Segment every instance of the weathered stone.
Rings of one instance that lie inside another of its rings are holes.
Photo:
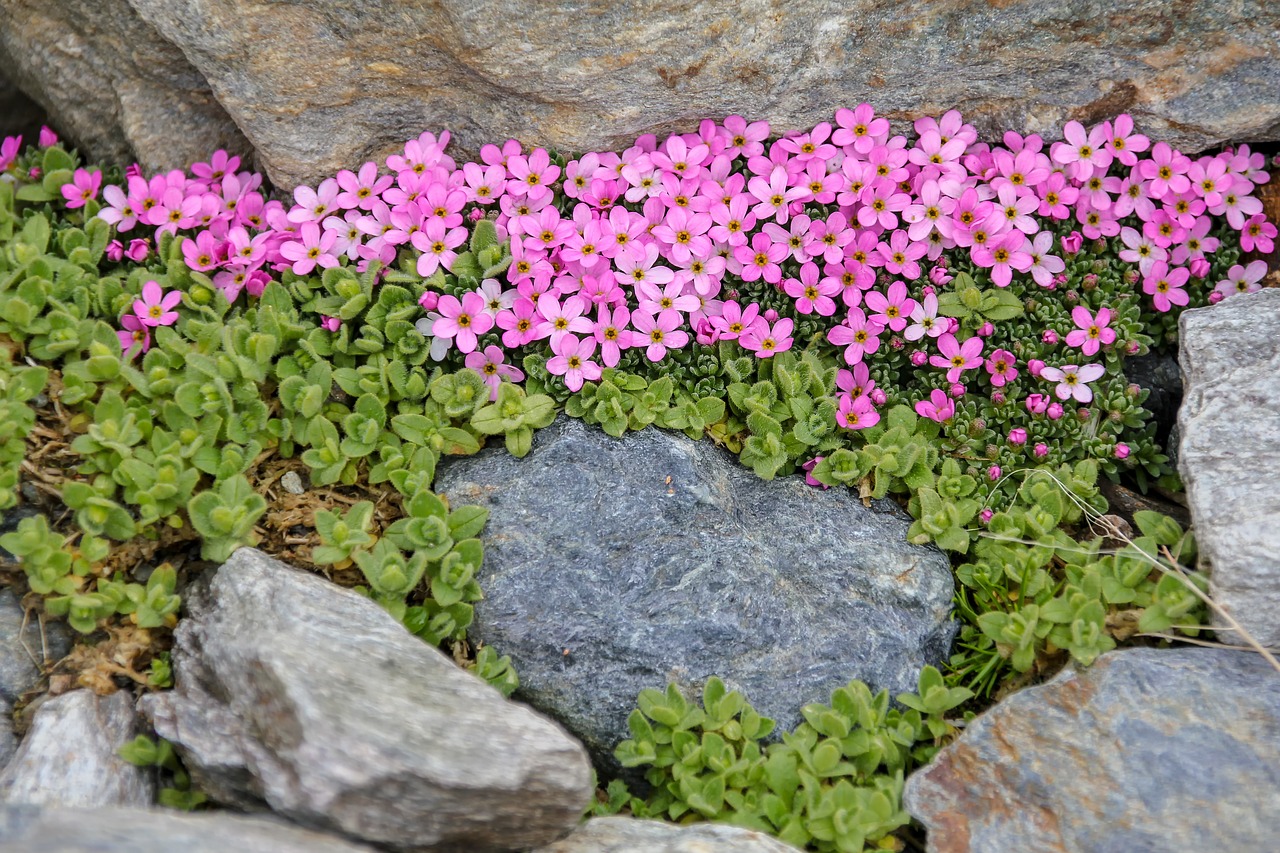
[[[3,770],[17,750],[18,742],[13,729],[12,704],[6,699],[0,696],[0,770]]]
[[[371,853],[373,849],[266,818],[242,816],[227,812],[186,814],[174,811],[130,808],[79,809],[75,808],[49,808],[32,805],[0,805],[0,853],[122,853],[291,853]]]
[[[1178,422],[1181,439],[1178,460],[1189,503],[1201,559],[1211,567],[1210,595],[1264,646],[1280,646],[1280,489],[1276,488],[1274,472],[1280,471],[1280,346],[1280,290],[1271,289],[1232,297],[1215,306],[1184,312],[1180,319],[1181,363],[1186,391]]]
[[[573,829],[593,794],[586,752],[555,724],[503,696],[412,635],[373,601],[269,558],[256,550],[241,548],[206,584],[188,591],[188,613],[177,630],[173,656],[177,689],[142,700],[159,734],[177,744],[199,788],[216,800],[253,809],[264,806],[302,824],[338,830],[361,840],[408,851],[440,847],[480,851],[522,849],[548,843]]]
[[[651,428],[619,439],[565,416],[535,436],[531,453],[519,460],[499,448],[442,462],[436,485],[455,506],[475,503],[491,508],[479,581],[484,591],[470,635],[511,656],[521,680],[520,697],[560,720],[611,770],[613,747],[628,734],[626,721],[641,688],[662,688],[671,680],[693,690],[717,674],[784,730],[798,722],[801,705],[829,700],[830,692],[856,677],[894,692],[915,689],[921,667],[946,659],[955,628],[948,618],[954,586],[948,559],[935,549],[906,544],[907,516],[889,500],[867,508],[846,489],[810,489],[799,476],[764,482],[713,443]]]
[[[1167,442],[1172,428],[1175,424],[1183,393],[1182,378],[1176,355],[1152,352],[1146,355],[1126,358],[1123,365],[1125,375],[1128,380],[1151,392],[1142,405],[1151,412],[1156,425],[1156,438],[1163,445]]]
[[[927,827],[930,853],[1002,853],[1016,849],[1055,853],[1274,849],[1280,828],[1280,675],[1257,654],[1218,649],[1135,649],[1104,654],[1086,671],[1067,670],[1047,684],[1018,692],[972,722],[962,736],[906,782],[905,805]]]
[[[77,690],[46,700],[35,714],[32,723],[17,752],[0,777],[0,802],[93,808],[104,806],[148,806],[154,801],[154,781],[151,773],[124,761],[116,751],[137,736],[137,721],[131,697],[124,691],[101,697],[86,690]]]
[[[625,817],[602,817],[589,820],[570,836],[534,853],[799,853],[796,848],[766,834],[731,826],[707,823],[680,826],[653,820],[642,820]]]
[[[47,111],[56,125],[89,157],[123,164],[137,160],[148,171],[185,167],[220,147],[239,153],[249,151],[248,142],[213,96],[208,84],[184,57],[181,48],[167,42],[123,0],[0,0],[0,69]]]
[[[23,692],[35,686],[40,677],[42,662],[55,662],[68,654],[72,641],[67,625],[61,621],[47,620],[42,623],[38,612],[27,616],[22,606],[10,589],[0,590],[0,696],[10,703],[15,702]]]
[[[1129,110],[1144,131],[1193,152],[1229,139],[1265,140],[1280,137],[1280,48],[1280,8],[1263,0],[1235,4],[1132,0],[1100,6],[1087,0],[1045,3],[1022,0],[986,4],[815,0],[723,0],[679,7],[657,0],[585,5],[511,0],[423,3],[316,0],[306,3],[256,3],[236,0],[37,0],[4,0],[3,41],[15,79],[97,153],[124,159],[132,148],[147,162],[190,158],[190,147],[231,143],[231,130],[208,89],[257,149],[272,179],[286,188],[386,154],[426,128],[454,130],[463,154],[511,136],[566,151],[623,147],[642,132],[690,131],[699,119],[735,113],[771,120],[779,131],[809,126],[865,99],[898,122],[959,107],[989,139],[1008,128],[1054,134],[1068,118],[1091,123]],[[140,27],[130,5],[155,29]]]

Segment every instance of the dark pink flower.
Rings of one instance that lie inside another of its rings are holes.
[[[930,395],[930,399],[917,402],[914,407],[916,412],[921,416],[942,423],[954,416],[955,412],[955,405],[945,392],[935,388]]]
[[[73,175],[73,180],[61,187],[61,193],[67,203],[68,210],[82,207],[91,199],[96,198],[102,181],[102,173],[97,170],[90,172],[82,168],[77,168]]]
[[[134,301],[133,305],[134,313],[142,324],[150,327],[171,325],[179,318],[179,314],[173,310],[181,301],[181,292],[174,290],[165,293],[156,281],[148,281],[143,286],[140,299]]]

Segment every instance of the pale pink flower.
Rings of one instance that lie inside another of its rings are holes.
[[[1239,294],[1255,292],[1261,288],[1261,280],[1267,272],[1267,263],[1262,260],[1256,260],[1246,265],[1233,265],[1228,272],[1228,277],[1218,283],[1215,289],[1215,293],[1221,293],[1224,297]]]
[[[819,269],[815,263],[809,262],[802,265],[799,279],[788,278],[783,281],[784,291],[796,301],[796,310],[803,314],[817,313],[822,316],[830,316],[835,313],[836,305],[833,297],[840,292],[840,285],[831,278],[820,278]]]
[[[843,322],[827,331],[827,340],[835,346],[844,346],[845,350],[843,356],[847,364],[854,365],[862,361],[866,353],[875,352],[879,346],[879,336],[885,328],[879,323],[869,319],[861,308],[850,308],[847,317]]]
[[[677,314],[665,312],[657,317],[643,312],[637,312],[630,317],[632,324],[638,332],[638,339],[632,338],[636,346],[644,345],[647,340],[646,358],[655,363],[665,357],[668,349],[680,349],[688,343],[689,337],[687,333],[678,329],[679,322]]]
[[[473,352],[476,348],[478,336],[488,331],[494,324],[494,319],[485,310],[486,306],[483,298],[474,292],[466,292],[461,300],[449,294],[441,295],[437,307],[441,315],[440,319],[436,320],[430,333],[437,338],[453,339],[454,345],[464,354]]]
[[[553,375],[563,376],[566,385],[571,391],[578,392],[586,381],[593,381],[601,378],[603,372],[601,366],[590,359],[596,349],[596,341],[592,338],[578,339],[574,334],[565,334],[560,337],[552,340],[551,347],[554,354],[546,363],[546,370]]]
[[[1240,236],[1241,246],[1244,251],[1249,252],[1255,250],[1263,254],[1273,253],[1275,246],[1274,242],[1278,232],[1276,226],[1268,222],[1264,215],[1259,214],[1251,217],[1247,220]]]
[[[936,338],[945,333],[948,325],[937,321],[938,300],[934,293],[928,293],[909,315],[912,324],[906,327],[903,336],[906,340],[913,341],[919,340],[927,334],[932,338]],[[925,353],[920,353],[923,359]]]
[[[624,306],[618,306],[612,309],[605,305],[600,305],[597,312],[597,319],[593,328],[593,335],[600,348],[602,361],[606,367],[614,367],[620,359],[622,351],[633,346],[633,332],[627,328],[631,312]]]
[[[338,259],[332,252],[336,236],[331,232],[321,232],[320,227],[316,222],[306,221],[301,224],[298,240],[283,243],[279,249],[281,256],[292,265],[292,271],[298,275],[308,275],[317,265],[326,268],[338,267]]]
[[[513,382],[520,382],[525,378],[523,372],[514,366],[505,364],[505,356],[502,349],[495,345],[489,345],[482,352],[478,351],[467,354],[465,358],[465,366],[479,373],[490,388],[490,401],[496,401],[502,378],[506,377]]]
[[[864,300],[867,308],[875,313],[870,315],[872,319],[895,332],[900,332],[907,327],[907,319],[919,306],[909,295],[907,287],[902,281],[894,281],[888,289],[887,294],[882,294],[874,290],[868,291],[865,295]]]
[[[1041,369],[1040,378],[1057,383],[1055,394],[1061,400],[1074,399],[1080,403],[1089,403],[1094,396],[1087,384],[1101,377],[1105,372],[1104,365],[1088,364],[1083,366],[1063,365],[1060,369],[1047,366]]]
[[[759,305],[753,301],[744,309],[737,301],[728,300],[723,303],[721,315],[709,319],[711,324],[721,340],[736,340],[756,323],[759,316]]]
[[[793,342],[791,335],[795,323],[789,318],[782,318],[773,323],[763,322],[755,324],[739,337],[739,343],[745,348],[752,351],[758,358],[767,358],[790,349]]]
[[[422,253],[418,259],[416,269],[418,274],[425,278],[435,273],[441,267],[450,271],[458,253],[453,251],[467,240],[467,231],[464,227],[448,228],[442,219],[433,217],[427,221],[422,229],[414,232],[411,237],[412,246]]]

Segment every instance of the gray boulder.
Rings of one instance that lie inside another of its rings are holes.
[[[93,158],[124,164],[138,160],[148,172],[185,167],[221,146],[239,154],[251,150],[247,140],[215,98],[205,77],[185,59],[181,47],[167,42],[123,0],[0,0],[0,70],[40,105],[69,140]]]
[[[177,689],[143,698],[158,733],[176,744],[198,787],[216,801],[251,809],[267,807],[296,823],[342,832],[359,840],[401,850],[452,848],[479,851],[531,848],[555,840],[571,831],[594,794],[586,752],[556,725],[499,693],[411,634],[371,600],[269,558],[254,549],[241,548],[201,587],[189,591],[188,613],[177,630],[173,657]]]
[[[1177,463],[1185,486],[1201,560],[1211,568],[1210,595],[1264,646],[1280,647],[1280,492],[1274,485],[1274,473],[1280,470],[1280,347],[1280,290],[1271,289],[1231,297],[1216,306],[1184,312],[1180,319],[1181,363],[1186,391],[1177,424],[1181,437]],[[1221,637],[1238,645],[1240,638],[1223,633]],[[1215,626],[1226,627],[1225,620],[1215,619]]]
[[[908,780],[904,800],[908,811],[927,826],[930,852],[941,853],[1002,853],[1013,850],[1070,853],[1275,849],[1280,824],[1280,674],[1254,653],[1212,649],[1136,649],[1107,653],[1084,671],[1067,670],[1045,685],[1020,691],[971,722],[964,734]]]
[[[38,613],[32,613],[28,619],[21,604],[10,589],[0,590],[0,697],[12,704],[26,691],[36,685],[41,675],[42,665],[46,662],[53,663],[69,654],[72,641],[67,625],[63,622],[49,620],[42,625]],[[5,532],[0,525],[0,533]]]
[[[262,817],[249,817],[226,812],[187,814],[174,811],[131,808],[109,808],[89,809],[2,805],[0,809],[0,853],[123,853],[271,853],[372,853],[373,849]]]
[[[121,691],[102,698],[87,690],[77,690],[46,700],[34,714],[31,726],[10,763],[0,775],[0,803],[17,803],[90,808],[108,806],[148,806],[154,801],[154,780],[152,774],[123,760],[116,751],[136,736],[138,722],[130,695]]]
[[[736,827],[707,823],[679,826],[655,820],[641,820],[627,817],[616,816],[590,819],[571,835],[533,853],[798,853],[798,849],[766,834]]]
[[[990,139],[1009,129],[1055,133],[1069,118],[1091,123],[1129,110],[1143,130],[1191,152],[1233,139],[1264,140],[1280,138],[1280,43],[1280,9],[1264,0],[1232,4],[1142,0],[1106,5],[1086,0],[1051,3],[881,2],[874,0],[715,0],[681,8],[659,0],[631,0],[589,6],[512,0],[406,4],[392,0],[314,0],[305,4],[224,0],[0,0],[0,65],[95,155],[121,159],[135,150],[145,163],[189,157],[192,148],[232,144],[238,130],[252,142],[273,181],[288,188],[385,155],[425,129],[454,131],[459,153],[472,156],[482,144],[513,137],[565,151],[619,148],[646,132],[691,131],[699,119],[736,113],[772,121],[778,133],[830,119],[835,108],[868,101],[903,128],[907,120],[959,108]]]
[[[518,460],[499,447],[441,463],[436,486],[454,505],[477,504],[491,508],[479,581],[484,593],[469,635],[510,656],[521,679],[520,697],[567,725],[605,766],[616,771],[611,751],[628,733],[626,720],[643,688],[663,688],[671,680],[693,691],[717,674],[784,730],[797,724],[803,704],[824,700],[853,677],[893,692],[915,689],[921,667],[946,659],[955,628],[949,617],[954,583],[947,558],[935,549],[906,544],[907,515],[889,500],[867,508],[846,489],[822,491],[806,486],[801,476],[764,482],[713,443],[651,428],[617,439],[563,415],[535,436],[531,453]]]

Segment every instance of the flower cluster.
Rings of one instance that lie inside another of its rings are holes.
[[[885,355],[904,355],[919,376],[915,409],[943,423],[976,387],[1002,402],[1025,380],[1043,383],[1025,398],[1028,412],[1057,420],[1063,407],[1036,399],[1090,403],[1108,351],[1139,346],[1112,326],[1119,306],[1084,302],[1068,264],[1090,245],[1109,240],[1131,269],[1128,281],[1158,315],[1188,305],[1190,288],[1209,276],[1227,224],[1242,250],[1273,251],[1277,228],[1264,218],[1253,188],[1267,180],[1263,157],[1244,146],[1195,160],[1138,133],[1126,114],[1090,128],[1069,121],[1057,143],[1008,131],[1001,146],[986,144],[956,111],[915,122],[915,139],[893,134],[887,121],[864,103],[810,129],[773,138],[770,125],[733,116],[662,140],[648,134],[622,153],[594,152],[569,160],[513,142],[483,147],[480,161],[458,165],[445,152],[449,135],[425,133],[385,160],[294,190],[292,207],[263,197],[260,179],[223,152],[191,169],[148,179],[132,168],[124,186],[106,185],[100,215],[122,234],[139,225],[187,233],[182,249],[189,267],[208,274],[228,298],[259,294],[273,273],[305,274],[344,263],[393,265],[407,260],[428,283],[419,327],[435,359],[464,358],[493,384],[519,374],[506,358],[541,351],[548,371],[574,392],[635,350],[654,364],[683,349],[732,342],[761,360],[822,338],[841,353],[838,422],[850,430],[873,426],[880,407],[902,389],[876,386],[867,368]],[[1042,344],[1067,347],[1051,364],[1015,353],[1008,337],[996,341],[992,323],[962,323],[940,301],[962,281],[1025,293],[1067,291],[1073,329],[1044,329]],[[474,222],[489,219],[512,253],[505,275],[444,285]],[[1260,288],[1264,263],[1233,264],[1213,286],[1209,301]],[[70,207],[96,196],[101,176],[80,171],[62,192]]]

